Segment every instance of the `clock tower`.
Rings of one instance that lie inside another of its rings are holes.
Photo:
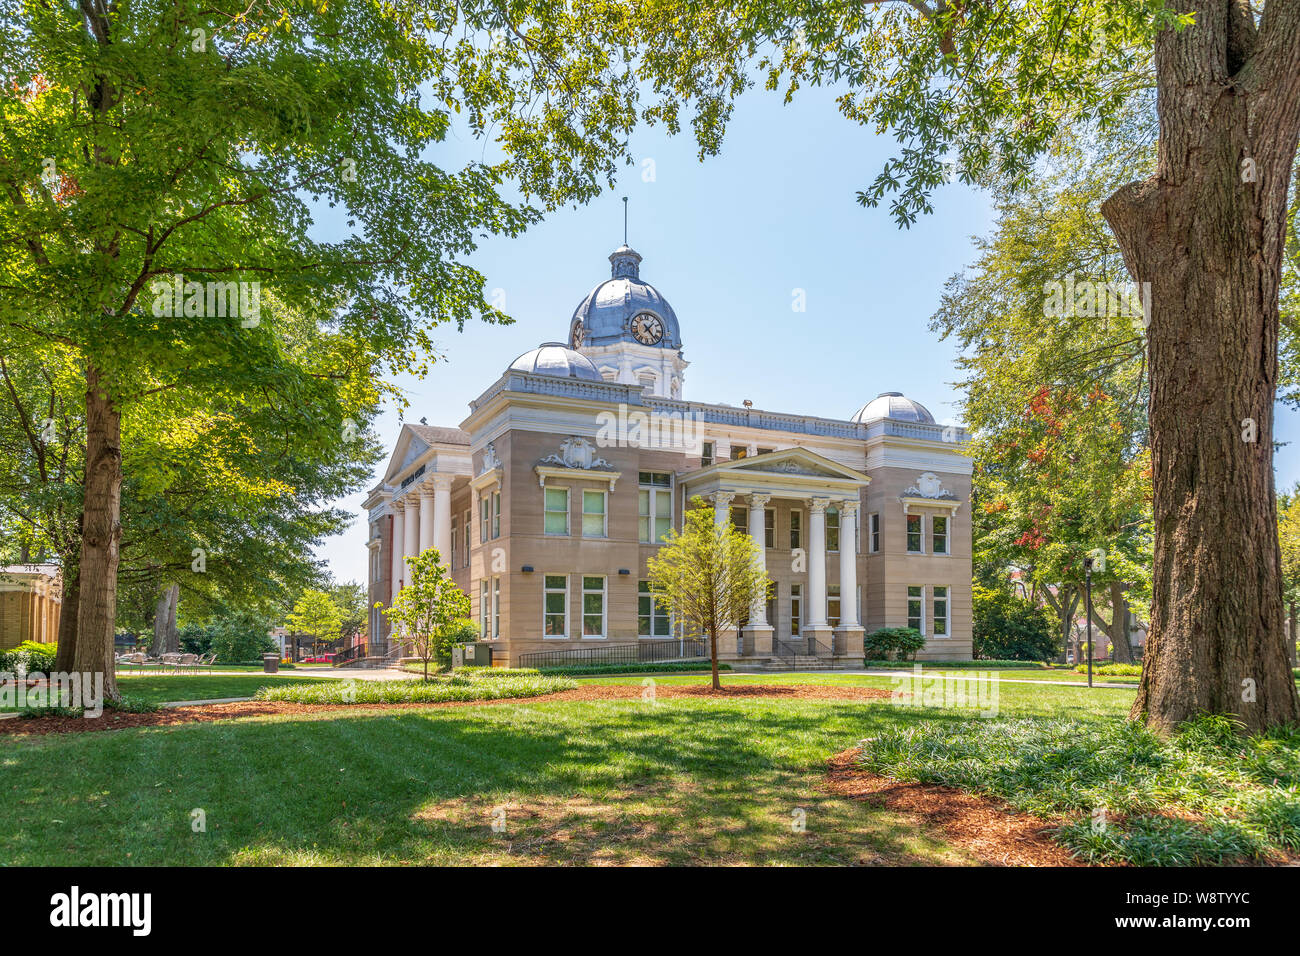
[[[681,398],[685,369],[688,364],[682,355],[679,325],[674,311],[659,291],[639,277],[641,255],[624,243],[610,255],[611,277],[594,288],[577,307],[570,322],[569,346],[590,359],[606,381],[640,385],[659,397]]]

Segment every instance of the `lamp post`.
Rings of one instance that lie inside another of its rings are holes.
[[[1084,561],[1086,598],[1085,603],[1085,609],[1087,632],[1087,671],[1088,685],[1091,689],[1093,685],[1092,662],[1093,645],[1092,638],[1092,613],[1091,590],[1091,574],[1093,563],[1093,557],[1085,557]]]

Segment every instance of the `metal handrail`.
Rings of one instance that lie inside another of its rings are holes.
[[[566,648],[522,654],[519,658],[519,667],[540,667],[593,664],[626,664],[700,658],[708,655],[706,642],[695,639],[650,639],[631,643],[605,644],[587,647]]]

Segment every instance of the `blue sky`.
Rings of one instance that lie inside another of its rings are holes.
[[[641,276],[666,296],[679,317],[687,369],[684,393],[687,399],[738,404],[749,398],[758,408],[845,418],[881,391],[898,390],[926,405],[940,422],[958,417],[954,347],[927,329],[946,280],[974,259],[970,237],[989,232],[993,222],[987,197],[959,183],[943,187],[934,196],[935,212],[904,231],[896,226],[885,209],[863,209],[854,200],[893,152],[894,141],[843,120],[826,90],[807,90],[788,107],[774,94],[751,92],[737,106],[721,156],[699,162],[690,136],[669,137],[656,130],[642,130],[632,141],[638,161],[653,160],[653,179],[642,164],[626,168],[617,188],[582,208],[558,210],[519,239],[487,239],[469,260],[486,276],[489,295],[500,289],[514,325],[440,329],[435,340],[446,357],[422,380],[402,379],[410,403],[406,420],[458,426],[468,412],[467,403],[491,385],[515,357],[542,342],[565,340],[572,312],[591,287],[609,277],[608,254],[622,242],[622,195],[629,196],[629,244],[642,254]],[[364,491],[342,502],[359,517],[348,531],[330,539],[318,550],[337,580],[366,579]],[[1300,452],[1290,445],[1277,455],[1279,487],[1300,480]],[[481,142],[450,143],[438,161],[484,157]],[[390,450],[401,425],[391,406],[378,423],[379,434]],[[1278,440],[1300,439],[1296,416],[1279,408]],[[791,309],[795,289],[806,294],[806,312]]]

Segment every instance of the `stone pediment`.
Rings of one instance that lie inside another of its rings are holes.
[[[815,465],[798,459],[786,459],[781,461],[767,462],[756,460],[751,464],[748,458],[736,464],[732,471],[759,472],[787,475],[793,475],[810,477],[837,478],[846,477],[842,473]]]

